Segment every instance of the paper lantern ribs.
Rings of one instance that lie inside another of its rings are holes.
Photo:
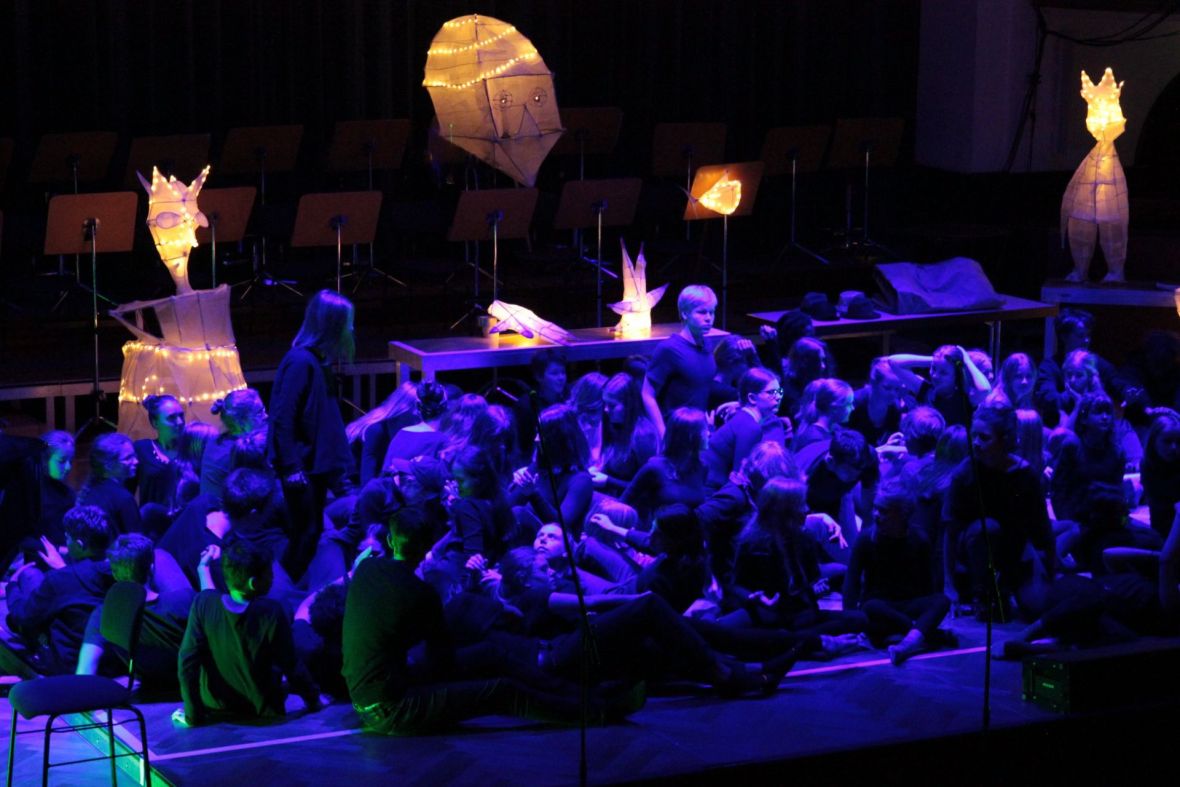
[[[651,311],[662,297],[667,288],[667,283],[648,293],[646,279],[646,265],[642,245],[634,264],[630,258],[624,243],[620,242],[622,253],[622,273],[624,289],[623,300],[609,307],[622,318],[612,331],[622,338],[639,338],[650,336],[651,328]]]
[[[123,346],[124,361],[119,392],[119,430],[134,438],[150,436],[154,433],[141,402],[150,395],[171,394],[184,406],[189,420],[214,421],[210,411],[214,401],[246,386],[231,325],[229,288],[225,284],[213,290],[193,290],[188,282],[187,265],[191,250],[197,246],[195,227],[208,225],[197,205],[197,197],[209,172],[209,166],[188,187],[173,177],[165,180],[154,167],[151,185],[140,174],[139,179],[149,194],[148,224],[159,253],[177,287],[177,295],[167,298],[127,303],[112,309],[110,314],[138,337]],[[158,336],[143,329],[139,311],[153,310],[162,335]]]
[[[497,324],[490,329],[490,333],[498,334],[507,331],[515,332],[527,338],[532,339],[540,337],[557,344],[568,345],[573,341],[573,335],[553,322],[546,321],[525,307],[496,300],[488,306],[488,314],[497,319]]]
[[[541,163],[563,133],[551,74],[534,45],[513,26],[488,16],[470,15],[447,21],[435,36],[428,51],[423,85],[428,89],[438,118],[441,136],[524,185],[533,186]]]
[[[1076,282],[1086,282],[1096,240],[1100,243],[1107,263],[1108,271],[1102,282],[1123,282],[1124,278],[1129,219],[1129,207],[1126,178],[1113,142],[1125,132],[1126,120],[1121,110],[1120,99],[1123,83],[1116,83],[1111,68],[1107,68],[1096,86],[1084,70],[1081,74],[1081,95],[1087,104],[1086,128],[1097,142],[1074,173],[1066,189],[1061,206],[1061,228],[1064,237],[1068,237],[1074,269],[1066,279]]]

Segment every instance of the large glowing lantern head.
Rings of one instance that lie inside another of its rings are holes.
[[[438,118],[440,136],[526,186],[533,186],[539,167],[563,131],[556,102],[552,74],[534,45],[513,26],[495,18],[473,14],[447,21],[437,33],[428,51],[423,84],[430,94]]]
[[[728,172],[724,172],[720,179],[698,198],[699,203],[710,210],[725,216],[733,214],[739,206],[741,199],[741,180],[729,179]]]
[[[659,302],[667,288],[667,283],[648,293],[646,279],[646,262],[644,258],[642,245],[634,264],[631,259],[624,244],[620,241],[622,252],[622,274],[624,289],[624,299],[609,306],[613,311],[621,316],[620,322],[612,330],[619,338],[644,338],[651,335],[651,310]]]
[[[1116,83],[1111,68],[1107,67],[1100,81],[1096,86],[1085,71],[1081,71],[1081,95],[1087,104],[1086,128],[1099,143],[1113,141],[1125,131],[1126,120],[1121,109],[1120,100],[1123,82]]]
[[[197,198],[211,168],[207,166],[188,187],[173,176],[166,178],[153,166],[151,184],[137,171],[139,179],[149,196],[147,223],[159,254],[172,276],[178,295],[193,291],[188,281],[188,261],[191,250],[198,245],[195,234],[197,226],[209,227],[207,217],[198,209]]]

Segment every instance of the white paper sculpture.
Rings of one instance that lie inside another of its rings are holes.
[[[642,244],[639,254],[633,264],[624,243],[620,241],[622,252],[622,272],[624,291],[623,300],[610,306],[613,311],[621,316],[620,322],[611,330],[622,338],[644,338],[651,335],[651,311],[661,298],[667,288],[667,283],[648,293],[646,279],[646,262],[644,258]]]
[[[572,334],[554,323],[545,320],[525,307],[496,300],[489,305],[487,313],[499,321],[490,329],[489,333],[496,334],[508,331],[516,332],[528,339],[543,338],[551,342],[564,345],[570,344],[573,340]]]
[[[1099,84],[1094,85],[1084,70],[1081,74],[1081,95],[1088,107],[1086,127],[1097,143],[1074,173],[1065,192],[1061,208],[1062,233],[1068,237],[1074,269],[1066,279],[1073,282],[1086,282],[1096,240],[1100,243],[1107,261],[1108,271],[1102,282],[1123,282],[1127,247],[1129,211],[1126,179],[1113,142],[1125,132],[1126,122],[1121,109],[1120,99],[1123,83],[1116,83],[1111,68],[1107,67]]]
[[[552,74],[531,42],[513,26],[488,16],[469,15],[446,22],[435,36],[428,51],[424,80],[439,120],[439,135],[524,185],[533,187],[539,166],[563,132],[555,96]]]
[[[139,178],[149,195],[148,223],[159,253],[176,285],[178,295],[150,301],[137,301],[121,305],[109,312],[138,338],[123,346],[124,361],[119,391],[119,430],[135,439],[154,435],[141,401],[151,394],[171,394],[185,407],[187,419],[216,423],[209,410],[214,402],[234,390],[246,387],[230,321],[230,290],[225,284],[213,290],[193,290],[188,281],[187,268],[190,251],[197,246],[194,227],[207,225],[197,206],[197,196],[208,174],[208,166],[189,187],[174,178],[165,179],[154,168],[151,185],[140,174]],[[153,310],[162,335],[156,335],[145,329],[142,311]]]

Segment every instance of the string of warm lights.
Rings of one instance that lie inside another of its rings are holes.
[[[427,52],[428,55],[452,55],[484,48],[516,32],[515,26],[509,26],[506,30],[494,36],[465,45],[451,46],[450,45],[434,47],[430,48]]]
[[[231,346],[199,349],[180,348],[134,341],[124,343],[123,351],[127,360],[134,360],[136,356],[150,356],[145,362],[150,364],[159,360],[189,365],[195,363],[212,363],[219,366],[225,361],[233,362],[235,369],[238,356],[236,349]],[[225,389],[190,395],[171,390],[164,383],[176,383],[170,376],[164,381],[155,372],[145,375],[139,387],[138,395],[133,389],[135,384],[123,379],[119,393],[119,401],[138,404],[143,402],[148,396],[169,393],[175,395],[179,401],[190,404],[212,402],[225,397],[229,392],[247,387],[244,382]],[[231,369],[222,368],[231,378],[235,376]]]
[[[435,87],[455,89],[465,89],[475,85],[484,80],[498,76],[520,62],[535,60],[539,58],[539,53],[535,50],[523,53],[506,61],[502,64],[481,74],[476,78],[460,83],[454,83],[441,80],[427,80],[423,83],[425,87]]]
[[[176,358],[185,362],[235,359],[239,356],[235,347],[225,347],[201,349],[192,349],[172,347],[162,345],[148,344],[138,341],[129,341],[123,345],[123,351],[125,356],[148,353],[158,355],[166,359]]]
[[[469,24],[477,24],[479,19],[478,14],[473,14],[469,17],[463,17],[451,20],[444,23],[443,27],[449,29],[454,29]]]

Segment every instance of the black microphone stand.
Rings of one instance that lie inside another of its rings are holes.
[[[980,466],[973,443],[972,434],[973,419],[968,416],[967,439],[968,453],[978,505],[979,518],[987,556],[987,569],[990,586],[986,595],[985,620],[985,641],[982,718],[982,732],[986,734],[990,729],[991,714],[990,703],[990,692],[992,663],[993,621],[997,608],[1003,615],[1003,606],[998,604],[1000,590],[997,571],[995,565],[993,547],[986,516],[987,508],[980,472]],[[967,371],[964,358],[960,356],[951,362],[955,367],[957,389],[965,410],[970,416],[972,409],[967,387]]]
[[[552,465],[544,436],[539,424],[536,392],[530,392],[535,417],[537,421],[537,466],[545,473],[553,499],[558,523],[561,528],[567,557],[571,568],[571,576],[577,598],[582,639],[580,674],[581,702],[579,770],[579,784],[585,787],[588,782],[587,738],[591,664],[598,662],[598,650],[586,603],[584,587],[579,576],[575,549],[576,545],[562,514]]]

